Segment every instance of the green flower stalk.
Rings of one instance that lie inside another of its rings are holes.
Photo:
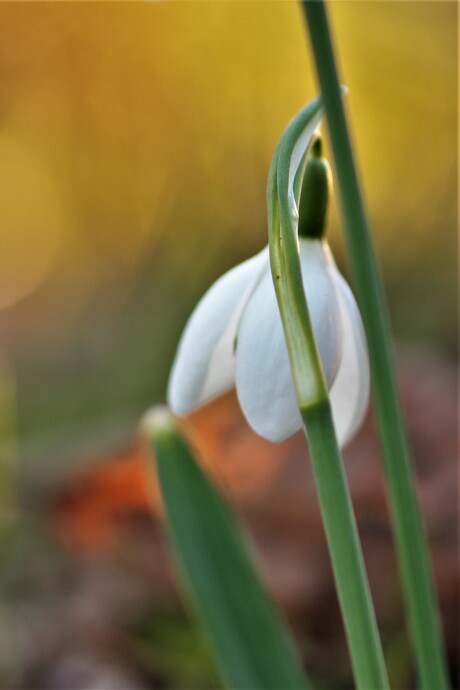
[[[302,280],[297,229],[306,237],[323,238],[327,211],[327,203],[330,190],[330,175],[320,155],[320,146],[317,142],[313,148],[313,159],[307,162],[303,183],[299,174],[291,191],[290,183],[291,162],[298,142],[306,139],[305,134],[313,135],[311,125],[322,104],[317,99],[304,109],[290,124],[281,137],[272,162],[267,191],[269,238],[271,268],[286,340],[298,402],[305,428],[341,608],[355,677],[358,689],[388,688],[387,675],[350,497],[334,427],[327,385],[311,322]],[[300,215],[297,211],[296,189],[302,189],[300,196]]]

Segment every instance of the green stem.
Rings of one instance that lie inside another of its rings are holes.
[[[328,122],[335,163],[353,280],[364,323],[369,347],[376,409],[383,452],[401,572],[406,599],[416,660],[422,688],[426,690],[439,690],[448,686],[438,613],[427,546],[418,505],[409,451],[398,396],[394,372],[389,323],[384,296],[361,194],[345,117],[324,0],[301,2],[306,16]]]
[[[309,126],[313,135],[315,119],[321,111],[321,103],[317,99],[304,109],[290,124],[281,138],[273,159],[268,184],[267,197],[270,256],[272,272],[289,355],[293,378],[299,405],[305,425],[319,498],[355,677],[359,690],[383,689],[388,687],[386,670],[351,502],[330,409],[327,386],[310,319],[302,282],[295,223],[290,195],[289,170],[293,150],[302,132]]]
[[[327,399],[301,411],[306,431],[318,495],[332,563],[338,594],[358,688],[369,690],[376,688],[388,688],[388,682],[366,573],[350,496],[344,472],[342,460],[335,436],[329,400]]]

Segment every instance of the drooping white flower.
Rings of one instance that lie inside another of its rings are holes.
[[[283,330],[270,270],[268,248],[233,268],[214,283],[196,307],[187,324],[181,339],[171,373],[168,390],[168,403],[175,413],[184,414],[235,385],[238,398],[245,417],[258,434],[272,441],[281,441],[301,428],[302,422],[298,409]],[[352,292],[336,267],[327,243],[323,240],[299,238],[303,283],[311,319],[330,393],[333,416],[339,442],[342,446],[349,441],[361,424],[369,399],[369,370],[366,342],[359,312]]]
[[[243,412],[251,427],[260,435],[272,441],[281,441],[298,431],[302,426],[279,309],[273,284],[268,248],[230,270],[214,283],[198,304],[185,327],[172,368],[168,389],[168,402],[174,413],[184,414],[234,386]],[[311,168],[315,181],[319,180],[325,195],[318,211],[316,182],[308,187],[308,191],[301,199],[300,210],[309,225],[308,237],[299,237],[299,251],[303,285],[313,328],[330,394],[333,418],[339,443],[342,447],[352,438],[362,421],[368,404],[370,381],[367,348],[362,322],[353,294],[338,270],[323,235],[330,185],[328,168],[324,174],[324,162],[320,150]],[[298,155],[295,165],[291,165],[290,180],[294,178],[301,159]],[[321,160],[319,178],[317,172],[318,160]],[[313,193],[313,207],[309,200]],[[302,198],[306,201],[302,212]]]

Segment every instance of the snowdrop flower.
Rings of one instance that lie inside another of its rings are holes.
[[[168,389],[168,402],[174,413],[184,414],[234,386],[243,412],[251,427],[260,435],[275,442],[284,440],[302,427],[281,320],[272,278],[267,247],[255,256],[234,267],[214,283],[195,308],[184,330],[172,369]],[[329,193],[331,185],[328,163],[321,156],[320,144],[316,143],[308,161],[301,194],[299,214],[299,246],[303,283],[311,320],[329,389],[334,423],[339,443],[342,447],[352,438],[363,420],[369,397],[369,364],[364,331],[356,302],[348,285],[337,269],[324,235]],[[317,203],[320,194],[325,196],[324,203]]]

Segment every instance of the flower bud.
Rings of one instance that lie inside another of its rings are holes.
[[[329,163],[322,155],[322,142],[319,136],[312,145],[311,153],[308,157],[302,182],[300,195],[298,231],[299,237],[314,239],[321,239],[325,236],[327,216],[329,205],[329,201],[332,191],[332,177]]]

